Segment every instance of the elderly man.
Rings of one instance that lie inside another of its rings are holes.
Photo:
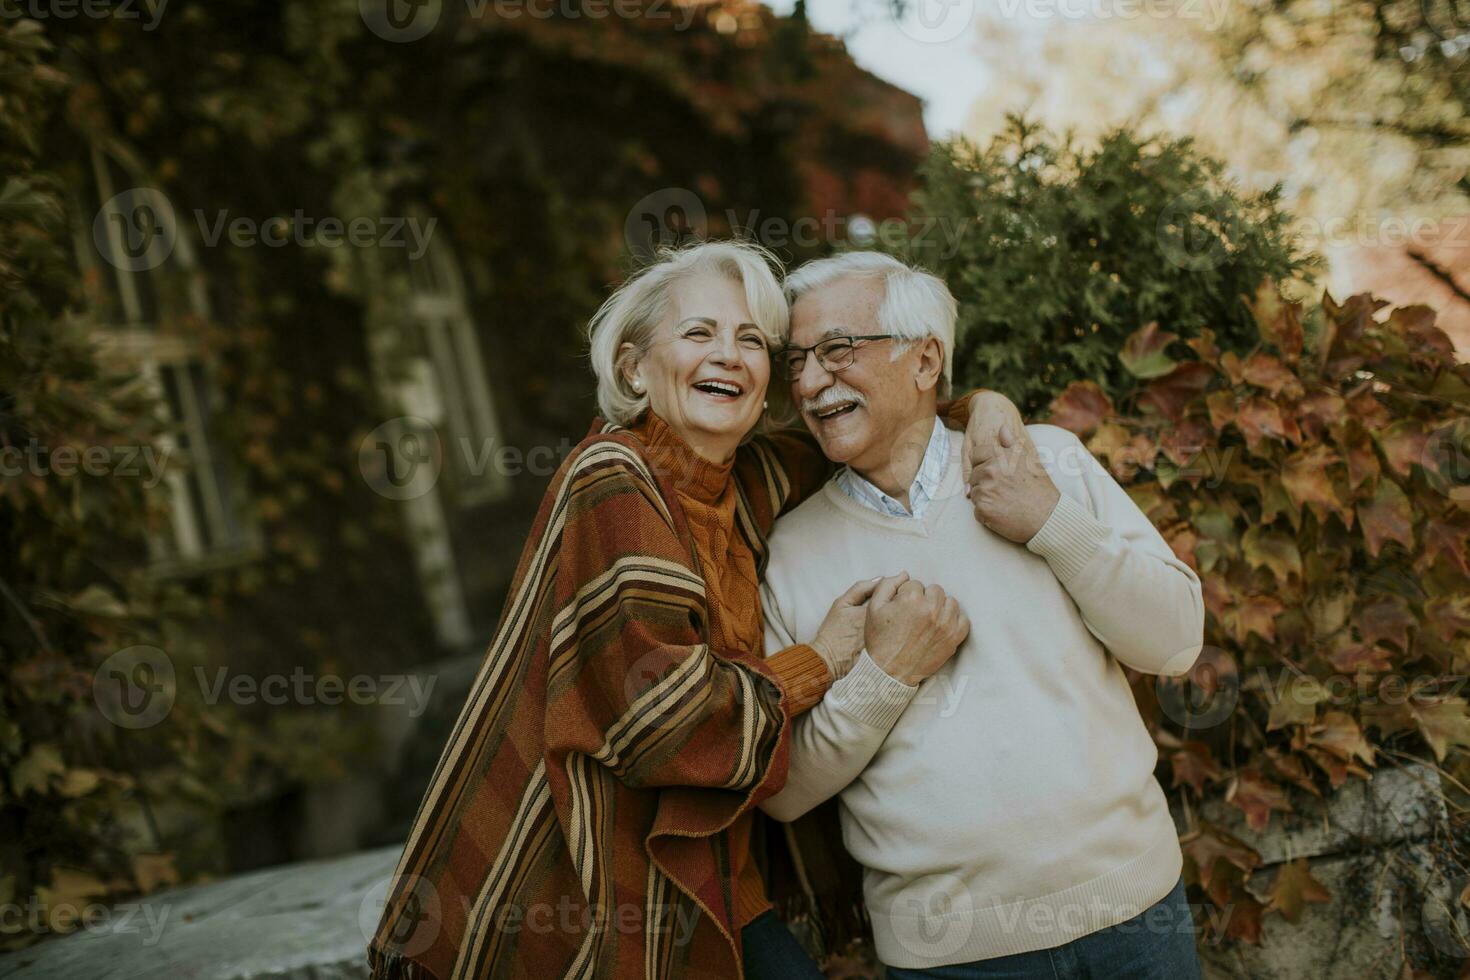
[[[877,253],[854,253],[807,264],[786,281],[792,310],[790,342],[777,358],[798,409],[830,459],[846,465],[819,493],[776,523],[763,592],[769,649],[813,636],[834,595],[855,577],[907,573],[945,588],[971,620],[971,632],[954,657],[930,676],[921,649],[881,666],[867,652],[794,729],[787,786],[762,806],[778,820],[789,821],[838,794],[844,843],[864,868],[864,894],[879,957],[892,977],[1186,978],[1199,976],[1192,919],[1183,893],[1181,850],[1155,769],[1157,751],[1139,716],[1121,664],[1154,675],[1187,672],[1202,646],[1203,606],[1199,581],[1072,433],[1046,424],[1006,430],[989,458],[963,461],[961,439],[936,422],[936,404],[950,386],[956,304],[941,280]],[[869,604],[869,630],[885,616],[882,595]]]

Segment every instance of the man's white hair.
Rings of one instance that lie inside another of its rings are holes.
[[[787,299],[793,306],[801,295],[848,277],[875,278],[884,284],[884,298],[878,312],[879,329],[898,338],[892,357],[896,357],[914,343],[931,336],[939,339],[943,354],[943,370],[938,395],[947,398],[951,390],[957,302],[942,279],[920,268],[912,267],[887,254],[868,251],[857,251],[808,262],[787,277],[783,286]]]
[[[738,241],[714,241],[660,251],[655,262],[641,270],[617,288],[594,315],[588,325],[591,366],[596,377],[599,408],[604,419],[629,426],[649,405],[648,393],[633,391],[624,374],[624,343],[633,345],[633,361],[646,353],[662,320],[670,313],[676,290],[693,278],[706,274],[720,274],[743,286],[749,312],[772,350],[783,343],[788,333],[788,310],[777,281],[782,266],[771,252],[753,243]]]

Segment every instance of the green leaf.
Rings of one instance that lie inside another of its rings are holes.
[[[52,779],[63,775],[66,771],[66,766],[59,748],[54,743],[44,742],[34,745],[29,753],[10,771],[10,784],[15,795],[21,796],[28,792],[43,793],[49,792]]]
[[[1243,553],[1248,563],[1255,568],[1265,567],[1270,569],[1278,582],[1284,587],[1292,577],[1300,579],[1302,574],[1302,563],[1301,554],[1294,538],[1284,532],[1268,529],[1258,525],[1247,530],[1242,539]]]
[[[1126,370],[1135,377],[1145,380],[1164,376],[1174,369],[1176,362],[1165,353],[1167,347],[1178,335],[1161,330],[1157,320],[1134,332],[1125,341],[1119,357]]]

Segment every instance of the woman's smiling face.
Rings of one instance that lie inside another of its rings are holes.
[[[772,369],[766,334],[753,322],[742,283],[718,273],[696,275],[673,289],[670,314],[659,325],[646,352],[627,366],[630,381],[648,393],[650,408],[702,456],[717,462],[727,461],[761,416]]]

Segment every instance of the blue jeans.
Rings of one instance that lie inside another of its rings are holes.
[[[1127,921],[1080,938],[1058,947],[962,964],[916,970],[886,967],[888,980],[1200,980],[1200,968],[1195,943],[1196,933],[1182,877],[1164,899]]]
[[[755,918],[740,931],[745,980],[825,980],[824,975],[784,923],[774,912],[768,910]]]

